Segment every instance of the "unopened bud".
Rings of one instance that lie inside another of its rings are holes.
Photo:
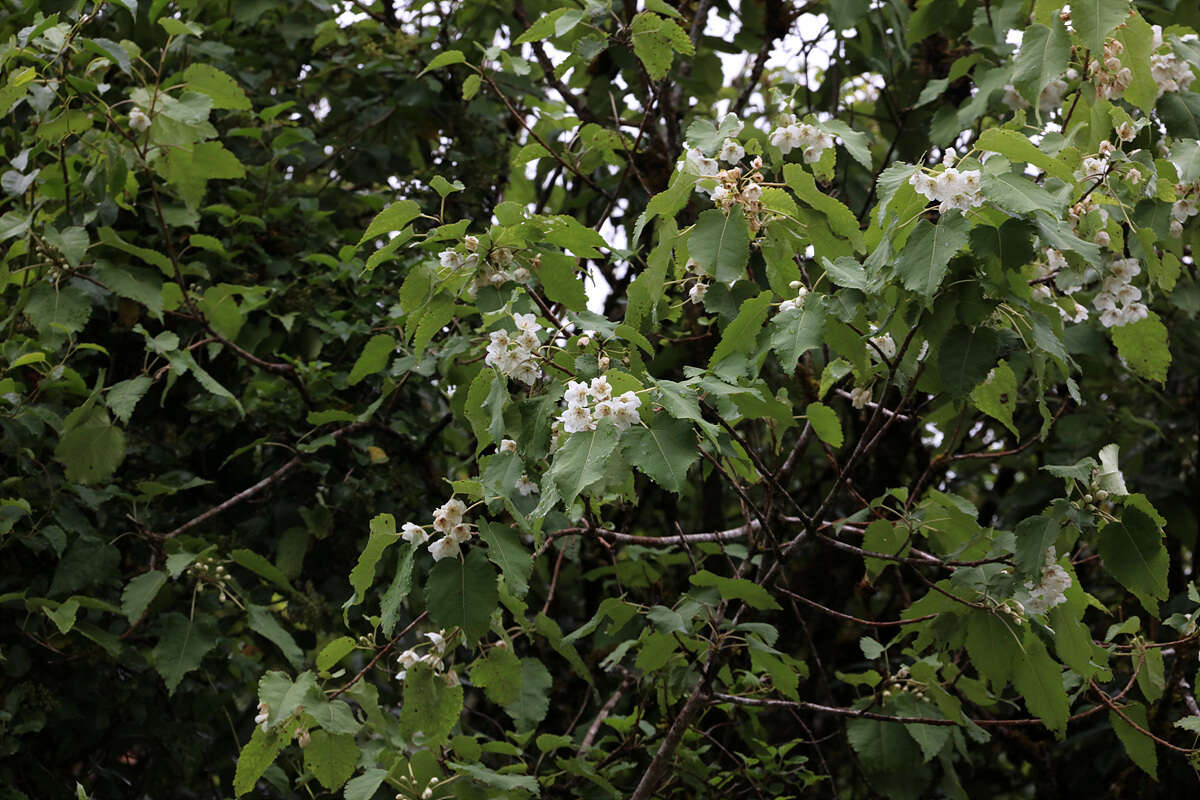
[[[297,742],[300,748],[304,749],[311,743],[311,737],[309,731],[305,729],[299,729],[296,735]]]
[[[589,336],[583,335],[585,336],[580,336],[577,343],[580,348],[585,348],[590,345],[591,341]]]
[[[601,355],[598,360],[598,365],[600,370],[608,370],[610,362],[610,358],[605,355]]]

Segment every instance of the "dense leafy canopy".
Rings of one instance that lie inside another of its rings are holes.
[[[0,797],[800,797],[1180,796],[1196,785],[1200,731],[1196,569],[1200,374],[1200,222],[1200,9],[1186,2],[975,0],[328,2],[324,0],[24,0],[0,16],[0,559]]]

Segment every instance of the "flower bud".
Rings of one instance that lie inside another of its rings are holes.
[[[1094,238],[1095,243],[1103,247],[1109,246],[1110,242],[1110,235],[1105,231],[1099,231]]]
[[[580,348],[586,348],[590,345],[591,341],[589,336],[585,335],[579,337],[577,343]]]
[[[610,359],[607,355],[603,355],[599,357],[598,362],[599,369],[603,370],[607,370],[610,364]]]

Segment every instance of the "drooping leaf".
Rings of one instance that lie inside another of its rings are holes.
[[[434,673],[427,664],[419,663],[407,670],[403,683],[403,700],[397,719],[401,731],[409,740],[427,747],[438,747],[446,741],[462,710],[463,690],[461,686],[449,686],[443,676]]]
[[[699,459],[700,455],[696,443],[696,436],[689,422],[673,418],[664,412],[653,416],[648,427],[636,426],[622,435],[622,444],[625,460],[667,490],[678,494],[684,489],[689,468]]]
[[[199,667],[203,658],[218,642],[215,621],[210,615],[201,613],[191,619],[177,612],[162,614],[158,642],[152,652],[154,667],[163,678],[169,693],[173,695],[184,675]]]
[[[900,253],[895,266],[896,271],[903,281],[905,287],[923,295],[931,301],[946,274],[950,258],[968,243],[970,224],[966,218],[956,213],[941,217],[936,226],[927,220],[920,221]]]
[[[464,559],[446,558],[438,561],[432,569],[425,592],[430,619],[442,628],[461,627],[467,642],[475,642],[487,632],[492,614],[496,609],[499,597],[496,571],[481,548],[470,548]]]
[[[698,263],[704,272],[723,282],[731,282],[744,276],[749,257],[749,230],[740,206],[735,207],[727,214],[718,209],[710,209],[701,213],[693,230],[688,239],[688,255]]]
[[[360,753],[354,737],[345,734],[335,735],[322,730],[315,730],[310,733],[310,740],[303,752],[304,767],[314,775],[322,786],[332,791],[340,788],[353,775]]]
[[[1105,566],[1118,581],[1137,597],[1144,607],[1152,614],[1157,615],[1159,602],[1168,598],[1167,574],[1169,557],[1162,540],[1162,534],[1154,520],[1135,506],[1129,505],[1122,511],[1121,521],[1108,523],[1100,531],[1098,550]]]

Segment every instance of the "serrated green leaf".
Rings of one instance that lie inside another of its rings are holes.
[[[252,791],[260,778],[271,765],[282,750],[292,740],[291,732],[277,727],[266,732],[256,725],[250,740],[238,755],[233,785],[234,794],[237,798]]]
[[[652,79],[659,80],[665,77],[671,65],[675,53],[694,55],[694,49],[686,33],[674,22],[651,12],[643,12],[635,16],[630,26],[634,53],[643,64]]]
[[[449,762],[450,766],[459,772],[482,784],[507,793],[520,791],[540,797],[540,789],[536,778],[525,775],[503,774],[477,764],[466,764],[455,762]]]
[[[840,201],[824,193],[817,187],[814,177],[798,164],[784,164],[785,181],[799,200],[813,208],[826,218],[830,227],[836,234],[853,242],[862,241],[857,218],[851,210]]]
[[[1110,329],[1113,341],[1121,357],[1135,373],[1147,379],[1164,383],[1172,358],[1168,345],[1168,336],[1166,327],[1153,311],[1146,318]]]
[[[291,665],[299,670],[304,664],[304,654],[297,644],[292,636],[280,623],[268,608],[248,603],[248,625],[252,631],[262,636],[277,646]]]
[[[427,66],[417,75],[419,77],[433,70],[466,62],[466,57],[460,50],[448,50],[439,54],[431,60]]]
[[[688,255],[698,263],[705,273],[722,282],[730,282],[744,277],[749,257],[749,229],[740,206],[734,206],[727,215],[719,209],[710,209],[701,213],[687,241]]]
[[[373,768],[367,770],[361,775],[351,779],[346,784],[344,790],[344,800],[372,800],[377,790],[382,784],[388,773],[385,769]]]
[[[822,441],[836,449],[842,446],[844,439],[840,421],[835,411],[831,408],[819,402],[813,402],[806,407],[805,414],[814,431]]]
[[[959,399],[966,397],[978,383],[984,380],[995,363],[996,352],[999,346],[997,334],[991,328],[979,327],[973,331],[963,326],[957,326],[948,332],[939,350],[937,363],[943,386],[952,398]]]
[[[438,561],[431,570],[425,592],[430,619],[441,628],[460,627],[468,644],[472,644],[487,632],[492,614],[497,608],[499,599],[496,570],[488,560],[481,548],[471,548],[463,559],[447,558]]]
[[[195,62],[183,71],[182,76],[189,89],[208,95],[212,100],[212,106],[217,109],[246,110],[251,109],[251,104],[244,91],[232,77],[207,63]]]
[[[373,336],[366,344],[352,368],[347,380],[347,384],[353,386],[360,382],[365,378],[381,371],[386,368],[388,361],[396,346],[396,340],[390,335],[381,333]]]
[[[1030,712],[1042,719],[1043,723],[1061,739],[1065,734],[1069,710],[1069,701],[1063,685],[1060,666],[1047,654],[1045,646],[1037,635],[1027,630],[1021,644],[1014,652],[1012,681],[1015,688],[1022,696]]]
[[[264,579],[274,584],[279,588],[288,592],[294,591],[285,574],[277,567],[264,557],[247,549],[236,549],[229,553],[234,562],[244,567]]]
[[[152,570],[135,577],[128,583],[122,593],[121,602],[121,610],[131,624],[137,622],[161,589],[167,581],[168,576],[165,572]]]
[[[217,634],[215,622],[211,616],[206,614],[197,614],[194,620],[176,612],[169,612],[160,618],[159,640],[152,652],[154,666],[162,677],[171,696],[185,675],[199,667],[204,657],[217,643]]]
[[[319,653],[316,660],[318,670],[326,671],[338,663],[347,655],[355,649],[356,645],[355,640],[348,636],[342,636],[328,643]]]
[[[531,552],[520,542],[520,534],[515,530],[495,523],[479,522],[479,538],[488,545],[487,556],[503,573],[508,590],[516,597],[524,597],[529,587],[529,580],[533,567]]]
[[[1069,183],[1074,183],[1072,169],[1066,163],[1043,152],[1024,135],[1013,130],[997,128],[989,128],[981,134],[976,144],[978,150],[996,152],[1015,162],[1029,163]]]
[[[354,603],[361,603],[367,591],[374,582],[377,563],[386,549],[400,540],[396,530],[395,518],[390,514],[379,514],[371,520],[369,539],[350,574],[349,580],[355,591]]]
[[[1071,4],[1071,23],[1084,45],[1097,57],[1103,52],[1105,41],[1109,33],[1128,17],[1130,8],[1129,0],[1078,0]]]
[[[692,575],[689,580],[694,586],[710,586],[716,588],[724,600],[737,599],[756,609],[763,610],[781,610],[781,606],[763,587],[746,579],[730,578],[725,578],[705,570],[701,570],[697,573]]]
[[[1013,420],[1013,414],[1016,408],[1017,394],[1016,376],[1003,358],[988,374],[984,381],[975,387],[970,396],[977,408],[1002,423],[1015,436],[1020,437]]]
[[[406,199],[389,205],[374,218],[363,235],[358,242],[359,247],[369,239],[389,232],[402,230],[406,225],[420,215],[420,207],[415,201]]]
[[[757,296],[744,302],[735,319],[725,327],[722,336],[709,361],[709,369],[713,368],[723,359],[735,353],[751,353],[755,348],[757,338],[769,311],[773,295],[771,291],[764,291]]]
[[[543,253],[540,266],[536,270],[536,274],[543,287],[546,295],[551,301],[562,304],[573,311],[583,311],[587,304],[586,287],[576,274],[577,260],[569,256],[553,253]]]
[[[1139,767],[1157,781],[1157,755],[1154,741],[1128,722],[1126,717],[1144,730],[1149,730],[1147,710],[1142,703],[1132,702],[1121,707],[1121,714],[1109,710],[1109,722],[1130,758]]]
[[[343,734],[337,735],[331,734],[324,730],[315,730],[310,733],[310,741],[303,751],[303,758],[305,769],[311,772],[324,787],[332,791],[338,789],[353,775],[360,753],[354,736]]]
[[[1127,589],[1134,594],[1151,614],[1157,615],[1159,602],[1169,597],[1167,578],[1169,557],[1162,540],[1162,534],[1154,520],[1135,506],[1126,506],[1119,522],[1111,522],[1100,529],[1098,550],[1106,568]]]
[[[893,524],[887,520],[878,519],[871,522],[866,529],[863,542],[863,549],[871,552],[899,556],[907,556],[910,545],[910,536],[907,528]],[[873,580],[887,567],[897,562],[871,557],[864,557],[865,568],[868,577]]]
[[[462,710],[463,690],[461,686],[448,686],[443,676],[434,673],[430,667],[423,663],[418,663],[407,670],[403,683],[403,700],[397,719],[401,732],[408,740],[420,745],[435,748],[445,743]]]
[[[696,436],[690,423],[670,417],[666,412],[653,415],[648,427],[636,426],[623,435],[623,450],[626,461],[665,489],[678,494],[684,490],[688,469],[699,459],[699,451],[696,445]]]
[[[782,367],[788,371],[792,371],[803,355],[810,350],[821,346],[824,342],[825,324],[825,313],[816,297],[808,298],[799,308],[790,309],[777,313],[768,325],[770,347],[778,358]]]
[[[970,224],[967,218],[959,214],[951,214],[941,217],[936,226],[924,218],[919,222],[896,260],[895,270],[902,279],[905,287],[921,294],[929,301],[937,291],[946,274],[950,259],[968,243]]]
[[[1014,63],[1013,85],[1030,105],[1037,109],[1043,88],[1062,74],[1067,68],[1070,55],[1070,41],[1062,21],[1056,19],[1048,26],[1034,23],[1024,31],[1019,51]]]
[[[504,706],[515,701],[520,696],[522,673],[520,661],[507,647],[491,647],[485,656],[475,662],[469,673],[472,684],[482,687],[489,700],[498,705]]]
[[[62,435],[54,452],[55,458],[64,465],[67,480],[85,484],[97,483],[109,479],[125,458],[125,438],[121,429],[111,424],[107,411],[101,408],[92,408],[81,422]]]
[[[106,390],[105,400],[108,407],[122,424],[128,424],[132,414],[138,402],[154,382],[147,376],[138,376],[113,385]]]
[[[603,476],[609,459],[618,444],[619,434],[612,424],[601,421],[596,430],[579,432],[570,434],[565,444],[555,453],[553,462],[547,474],[557,487],[567,508],[580,493]]]
[[[399,617],[401,604],[410,594],[413,583],[412,575],[417,546],[405,542],[398,553],[396,572],[390,585],[381,599],[380,608],[381,619],[380,626],[386,636],[391,636]]]
[[[542,662],[535,658],[522,658],[520,662],[520,690],[516,699],[504,706],[505,710],[513,720],[517,732],[521,733],[533,730],[545,717],[549,709],[549,692],[553,684],[553,678]]]

